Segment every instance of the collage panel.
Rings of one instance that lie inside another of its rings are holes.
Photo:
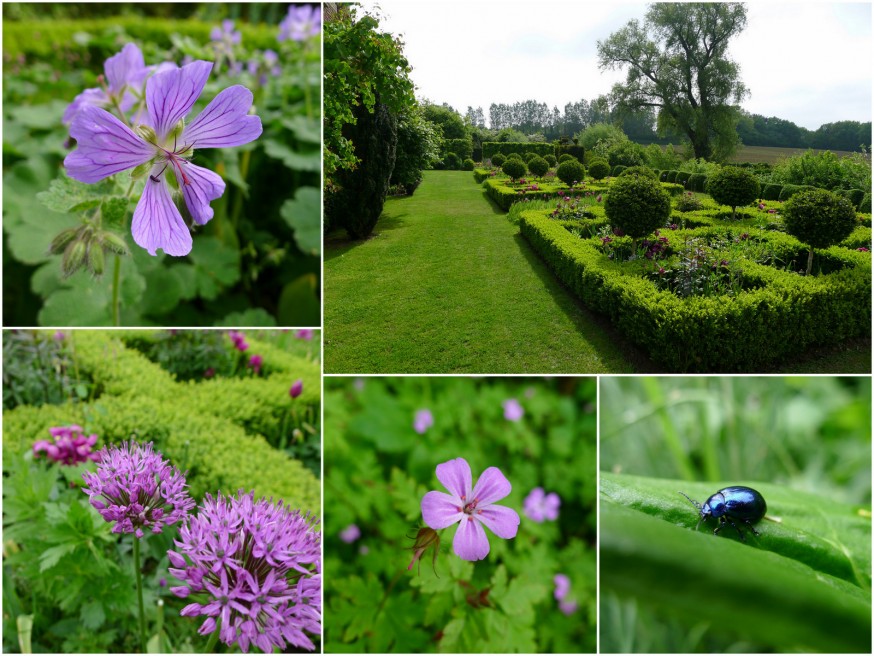
[[[325,379],[325,652],[408,653],[594,653],[596,649],[596,380],[592,378],[535,378],[395,377],[337,378]]]
[[[213,653],[219,651],[321,651],[321,355],[318,331],[82,330],[4,330],[3,335],[3,651],[23,653]]]
[[[605,653],[722,653],[731,652],[868,653],[871,649],[871,433],[872,393],[870,377],[661,377],[600,378],[600,496],[600,652]]]
[[[319,4],[250,3],[10,3],[3,11],[3,136],[4,326],[319,326],[321,322],[321,191],[321,8]]]

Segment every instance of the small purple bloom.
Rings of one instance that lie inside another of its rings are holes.
[[[66,334],[62,331],[58,331],[54,333],[53,338],[56,341],[60,342],[65,340],[66,338]]]
[[[296,331],[295,336],[297,339],[308,340],[312,340],[314,336],[314,329],[301,329]]]
[[[497,537],[510,540],[516,536],[520,522],[519,516],[514,510],[494,503],[510,495],[512,485],[497,467],[487,467],[473,487],[470,466],[464,458],[457,458],[436,466],[437,478],[451,494],[431,490],[425,494],[421,502],[422,513],[425,524],[436,531],[458,523],[453,542],[453,550],[461,559],[473,561],[485,559],[490,550],[489,541],[482,525],[486,525]]]
[[[563,600],[559,602],[559,608],[563,614],[569,616],[576,612],[578,605],[576,601],[568,600]]]
[[[161,533],[163,526],[171,525],[183,519],[196,503],[188,494],[184,475],[164,459],[160,453],[154,452],[152,443],[141,445],[132,440],[119,447],[110,445],[99,452],[99,463],[96,473],[86,472],[82,476],[88,488],[82,488],[89,496],[91,505],[96,508],[107,522],[115,522],[112,533],[135,533],[137,537],[144,537],[143,529],[148,528],[154,533]]]
[[[198,632],[202,635],[211,634],[220,623],[219,638],[228,646],[237,646],[246,653],[253,645],[264,652],[285,651],[288,645],[313,651],[315,646],[306,633],[317,635],[321,633],[321,573],[320,540],[313,518],[263,498],[256,501],[252,491],[247,494],[240,490],[234,497],[207,494],[196,514],[188,516],[175,541],[177,551],[168,551],[168,557],[174,566],[169,571],[186,585],[171,589],[177,596],[199,598],[201,602],[189,603],[179,614],[190,617],[207,616]]]
[[[355,524],[351,524],[342,531],[340,533],[340,538],[343,542],[348,543],[352,543],[359,539],[361,534],[359,527]]]
[[[538,487],[533,489],[525,499],[523,503],[524,512],[527,517],[533,521],[541,523],[547,520],[554,521],[558,518],[561,501],[559,496],[553,492],[546,494],[542,487]]]
[[[856,250],[860,252],[871,252],[869,251],[871,250],[866,247],[860,247],[856,249]]]
[[[280,30],[277,40],[281,42],[287,40],[302,41],[310,37],[319,35],[321,31],[322,20],[320,7],[306,4],[301,5],[290,5],[287,16],[279,25]]]
[[[34,443],[32,448],[35,457],[42,453],[49,459],[69,466],[99,460],[99,453],[90,451],[99,437],[95,433],[85,438],[82,427],[76,425],[61,427],[55,427],[48,429],[54,441],[41,440]]]
[[[245,336],[242,332],[238,331],[231,330],[228,334],[234,346],[234,348],[242,352],[246,351],[248,348],[248,344],[245,340]]]
[[[303,390],[303,383],[302,379],[297,379],[292,385],[289,391],[289,395],[290,395],[292,399],[298,398],[301,394]]]
[[[213,28],[210,34],[210,39],[214,42],[221,42],[230,46],[231,45],[239,44],[241,41],[241,32],[234,30],[234,21],[227,19],[222,21],[222,26]]]
[[[554,586],[555,584],[554,596],[556,600],[563,600],[566,596],[570,589],[570,579],[566,575],[559,573],[554,576]]]
[[[250,356],[248,364],[249,367],[252,368],[255,374],[259,374],[261,368],[263,363],[263,357],[257,354]]]
[[[162,587],[167,587],[167,582],[166,578],[163,578],[163,577],[159,579],[159,586]]]
[[[429,409],[421,409],[416,412],[414,419],[414,430],[419,434],[424,434],[434,423],[433,415]]]
[[[77,149],[67,155],[64,163],[69,177],[90,184],[129,169],[138,169],[145,177],[145,188],[135,210],[132,223],[134,241],[154,256],[159,248],[169,255],[181,256],[189,253],[192,246],[191,234],[176,205],[168,177],[172,171],[178,189],[194,221],[201,226],[212,219],[214,213],[209,203],[224,194],[225,183],[218,174],[190,162],[196,148],[222,148],[244,145],[260,136],[262,129],[260,118],[248,115],[253,99],[252,93],[243,86],[235,85],[221,91],[196,118],[185,124],[184,119],[202,93],[213,66],[210,62],[196,61],[182,68],[157,73],[146,81],[146,104],[148,111],[144,125],[137,125],[134,130],[105,110],[89,105],[82,108],[72,120],[70,135],[77,140]]]
[[[504,414],[504,418],[510,421],[520,421],[524,415],[524,410],[516,398],[506,399],[503,403]]]

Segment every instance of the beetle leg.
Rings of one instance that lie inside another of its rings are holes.
[[[713,530],[714,535],[718,535],[719,532],[724,525],[725,519],[724,517],[720,517],[718,522],[717,523],[717,527]]]
[[[757,538],[758,537],[760,536],[760,533],[753,527],[751,522],[749,520],[745,520],[745,522],[747,526]]]
[[[723,516],[723,520],[724,518],[738,533],[741,540],[741,541],[745,541],[744,535],[743,534],[739,527],[730,519]]]

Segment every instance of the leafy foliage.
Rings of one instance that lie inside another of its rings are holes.
[[[719,169],[708,176],[706,189],[716,202],[732,207],[732,219],[736,219],[736,208],[751,203],[758,198],[760,190],[759,183],[753,174],[742,168],[727,166]]]
[[[516,158],[511,158],[504,162],[501,168],[504,173],[514,180],[521,178],[527,172],[527,168],[524,162]]]
[[[634,238],[641,238],[651,233],[659,227],[664,225],[670,215],[671,207],[669,196],[662,188],[658,181],[648,177],[625,176],[617,178],[611,185],[604,207],[607,217],[624,232]]]
[[[585,176],[585,169],[581,163],[575,160],[568,160],[558,165],[556,172],[556,177],[569,186],[582,182]]]

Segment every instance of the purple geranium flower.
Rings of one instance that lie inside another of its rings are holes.
[[[206,495],[197,514],[188,516],[175,541],[177,551],[166,552],[171,564],[170,573],[185,584],[170,589],[178,598],[203,597],[181,609],[182,616],[206,616],[198,632],[202,635],[211,634],[220,623],[220,640],[230,646],[236,644],[245,653],[253,644],[266,653],[285,650],[288,642],[295,647],[313,650],[315,646],[305,632],[317,635],[321,633],[321,575],[320,538],[313,518],[263,498],[255,501],[254,492],[246,494],[241,490],[233,497]]]
[[[112,529],[112,533],[134,533],[141,539],[144,534],[143,528],[148,528],[154,533],[161,533],[163,526],[179,522],[196,504],[188,494],[184,475],[176,468],[171,466],[159,453],[153,451],[153,443],[141,445],[132,440],[119,447],[111,445],[98,452],[99,463],[96,473],[86,472],[82,476],[88,488],[82,488],[89,496],[91,505],[96,508],[107,522],[116,522]]]
[[[520,522],[519,516],[514,510],[493,503],[506,497],[512,490],[511,484],[497,467],[488,467],[473,487],[470,466],[464,458],[457,458],[436,466],[436,476],[451,494],[435,491],[427,492],[420,503],[425,524],[436,531],[458,523],[453,542],[454,552],[462,559],[473,561],[485,558],[489,553],[490,545],[482,525],[486,526],[497,536],[504,539],[510,539],[516,536]]]
[[[414,430],[419,434],[424,434],[434,423],[433,415],[429,409],[421,409],[416,412],[414,419]]]
[[[360,538],[361,534],[360,528],[356,524],[351,524],[342,531],[340,533],[340,538],[343,542],[348,543],[354,542]]]
[[[303,41],[309,37],[319,35],[322,23],[320,7],[311,5],[291,5],[286,17],[279,25],[280,30],[277,40],[281,42],[289,39],[297,41]]]
[[[222,28],[215,27],[211,30],[210,39],[215,42],[221,42],[230,45],[239,44],[241,41],[241,32],[234,30],[234,20],[226,19],[222,21]]]
[[[174,202],[172,189],[179,189],[196,224],[204,225],[214,216],[209,203],[223,195],[225,183],[218,174],[189,162],[196,148],[217,148],[239,146],[256,139],[262,132],[260,117],[248,115],[253,99],[252,93],[243,86],[235,85],[221,91],[193,121],[185,125],[184,119],[201,94],[213,65],[204,61],[196,61],[184,67],[155,74],[146,82],[146,105],[148,110],[145,125],[137,125],[134,130],[105,110],[91,106],[84,106],[73,119],[69,134],[78,141],[78,148],[66,157],[65,164],[69,176],[84,183],[93,183],[125,170],[134,169],[147,176],[144,190],[134,213],[132,231],[135,242],[154,256],[160,247],[166,254],[180,256],[189,253],[192,246],[191,234]],[[170,181],[168,169],[174,174],[175,181]]]
[[[523,503],[524,511],[527,517],[536,522],[541,523],[546,520],[553,521],[558,518],[561,501],[559,496],[553,492],[546,494],[542,487],[538,487],[533,489],[525,499]]]
[[[42,453],[51,460],[67,465],[74,465],[90,461],[95,461],[99,459],[99,454],[90,450],[96,444],[98,437],[95,433],[87,437],[84,436],[82,427],[75,425],[62,427],[55,427],[48,429],[54,441],[41,440],[33,443],[33,452],[35,457]]]
[[[505,420],[513,421],[519,421],[524,415],[524,410],[516,398],[506,399],[503,403],[504,413]]]

